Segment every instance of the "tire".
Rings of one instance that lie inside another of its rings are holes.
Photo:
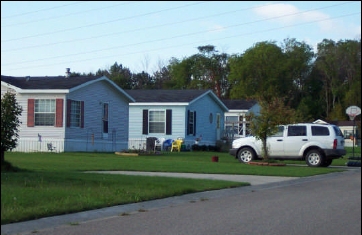
[[[330,166],[333,160],[331,159],[325,159],[322,165],[320,166],[325,167],[326,167]]]
[[[325,163],[325,159],[324,157],[319,150],[313,149],[308,152],[305,159],[308,166],[313,167],[319,167],[324,166],[323,164]]]
[[[239,150],[237,155],[239,162],[243,163],[247,163],[255,159],[255,154],[253,150],[249,147],[245,147]]]

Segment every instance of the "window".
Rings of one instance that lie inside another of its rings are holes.
[[[188,111],[188,115],[187,119],[188,117],[187,126],[187,133],[188,135],[192,135],[195,136],[196,134],[196,112],[192,111]]]
[[[241,116],[225,116],[225,130],[228,136],[236,136],[234,135],[241,136],[247,136],[251,134],[250,125],[250,124],[248,121],[244,122],[243,119],[245,117]],[[245,132],[244,129],[244,125],[245,127]]]
[[[36,99],[34,103],[34,118],[35,126],[55,126],[55,125],[56,104],[55,99]]]
[[[329,134],[329,130],[328,127],[316,126],[312,126],[311,128],[312,132],[312,136],[329,136],[330,132]]]
[[[288,129],[288,136],[306,136],[306,126],[289,126]]]
[[[70,105],[70,126],[73,127],[81,127],[81,101],[79,101],[71,100]]]
[[[172,111],[171,109],[161,110],[152,110],[144,109],[142,112],[142,134],[148,135],[150,133],[159,133],[169,135],[173,134],[172,133]],[[162,131],[163,132],[159,132],[157,131]],[[156,132],[151,132],[151,131],[155,131]],[[163,116],[162,118],[162,114],[163,112]]]
[[[149,133],[160,133],[164,134],[165,133],[166,119],[165,111],[161,110],[150,110],[149,113]]]
[[[279,126],[278,129],[277,134],[276,132],[273,136],[272,134],[272,137],[283,137],[284,130],[284,126]]]
[[[238,117],[236,116],[226,116],[225,119],[226,117],[225,125],[225,129],[227,134],[232,136],[234,135],[238,135],[239,133],[239,126]]]

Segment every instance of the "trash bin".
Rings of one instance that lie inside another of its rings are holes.
[[[157,138],[155,137],[148,137],[146,140],[146,151],[154,151],[155,142]]]

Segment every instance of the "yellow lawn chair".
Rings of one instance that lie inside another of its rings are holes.
[[[179,138],[177,139],[172,142],[171,151],[171,152],[176,151],[180,152],[182,143],[183,143],[183,139],[181,138]]]

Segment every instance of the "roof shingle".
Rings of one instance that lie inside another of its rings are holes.
[[[102,76],[94,76],[88,77],[90,76],[70,77],[61,76],[47,77],[17,77],[7,76],[1,75],[1,81],[5,82],[16,87],[23,89],[40,89],[44,90],[49,89],[70,89],[77,86],[90,81],[100,78]]]

